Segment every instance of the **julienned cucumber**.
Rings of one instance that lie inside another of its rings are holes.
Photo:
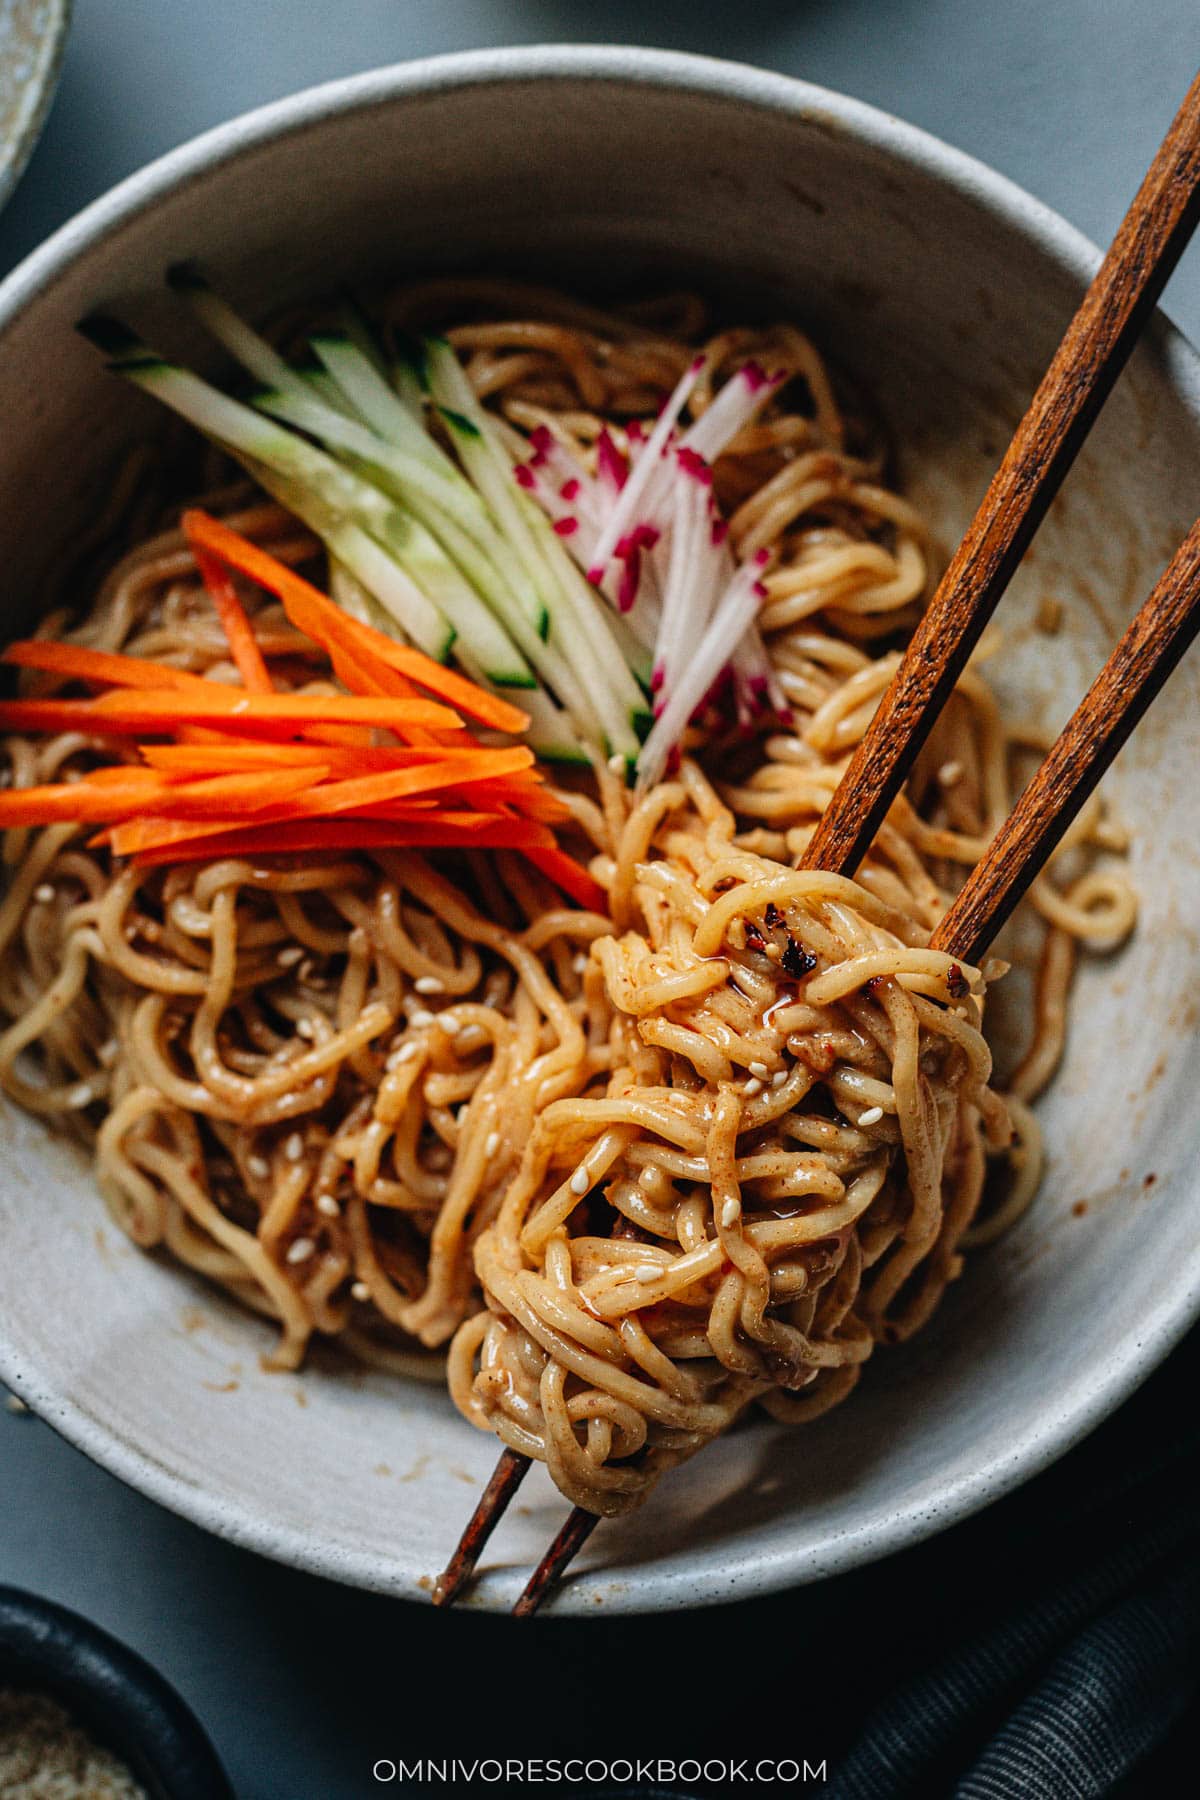
[[[189,266],[173,271],[172,284],[261,387],[248,406],[154,352],[112,320],[90,320],[84,330],[111,356],[113,367],[176,411],[242,462],[263,487],[304,521],[325,543],[331,562],[331,586],[340,604],[497,689],[516,690],[531,719],[530,740],[540,755],[557,762],[584,763],[618,754],[632,763],[646,730],[646,652],[588,584],[541,512],[516,485],[513,458],[501,430],[477,399],[450,345],[433,338],[402,347],[402,362],[391,370],[366,321],[351,304],[343,309],[343,330],[318,332],[310,342],[314,360],[302,368],[291,365]],[[429,427],[436,418],[443,442]]]

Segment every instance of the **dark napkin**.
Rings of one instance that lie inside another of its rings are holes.
[[[901,1634],[915,1609],[933,1610],[923,1629],[925,1655],[870,1711],[844,1755],[831,1762],[829,1792],[839,1800],[933,1800],[1038,1800],[1172,1792],[1151,1776],[1150,1757],[1166,1757],[1200,1691],[1200,1415],[1195,1402],[1200,1369],[1200,1335],[1193,1334],[1136,1397],[1060,1464],[1019,1493],[920,1553],[878,1570],[880,1597],[895,1604],[890,1629]]]

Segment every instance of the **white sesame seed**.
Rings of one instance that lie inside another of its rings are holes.
[[[734,1198],[730,1198],[724,1204],[720,1217],[721,1228],[729,1229],[738,1221],[741,1211],[740,1202]]]
[[[782,1086],[788,1078],[788,1072],[784,1067],[775,1072],[771,1079],[773,1088],[778,1088]]]
[[[574,1172],[570,1180],[571,1191],[575,1194],[581,1196],[587,1193],[591,1184],[591,1179],[586,1168],[581,1165]]]
[[[435,1015],[427,1010],[418,1010],[412,1014],[409,1021],[411,1026],[416,1029],[426,1029],[433,1026],[436,1022]]]
[[[295,1029],[298,1036],[303,1039],[310,1041],[315,1038],[316,1029],[311,1019],[303,1018],[297,1022]]]
[[[97,1060],[102,1067],[109,1068],[115,1063],[119,1054],[119,1045],[116,1038],[110,1038],[97,1050]]]
[[[416,979],[414,983],[414,989],[418,994],[425,995],[439,994],[445,991],[445,985],[441,978],[433,975],[426,975]]]
[[[307,1237],[300,1237],[293,1241],[286,1254],[286,1261],[292,1265],[297,1265],[309,1259],[315,1251],[314,1241]]]
[[[276,961],[279,967],[286,969],[293,967],[303,959],[304,953],[303,949],[295,945],[283,947],[277,954]]]
[[[40,904],[49,904],[54,900],[56,891],[53,885],[49,883],[41,883],[34,890],[34,900]]]
[[[743,1090],[745,1097],[752,1098],[756,1096],[762,1091],[763,1083],[759,1078],[755,1077],[746,1082]]]
[[[582,975],[586,970],[588,962],[588,956],[582,952],[578,952],[573,959],[572,967],[575,973]]]
[[[456,1014],[451,1011],[447,1011],[438,1016],[437,1023],[441,1031],[451,1037],[459,1032],[460,1022]]]
[[[96,1097],[94,1089],[90,1083],[84,1082],[76,1085],[67,1096],[68,1102],[73,1107],[85,1107],[93,1103]]]
[[[664,1271],[658,1264],[644,1264],[636,1267],[633,1271],[633,1277],[639,1284],[648,1285],[658,1280]]]
[[[614,775],[624,775],[626,771],[626,759],[621,753],[614,753],[608,760],[608,768]]]
[[[284,1146],[284,1153],[287,1159],[292,1162],[297,1162],[302,1159],[304,1152],[304,1145],[302,1135],[298,1132],[293,1132],[288,1138]]]
[[[359,1302],[364,1302],[370,1300],[370,1290],[366,1283],[357,1280],[352,1286],[351,1291],[351,1295],[353,1299]]]
[[[326,1217],[335,1218],[340,1216],[340,1209],[337,1199],[331,1194],[326,1193],[320,1195],[316,1198],[315,1205],[317,1212]]]
[[[501,1139],[498,1131],[492,1131],[486,1139],[484,1148],[485,1156],[489,1159],[494,1158],[500,1147]]]
[[[961,762],[957,760],[949,760],[938,769],[937,775],[938,783],[944,787],[950,787],[957,783],[963,774],[963,767]]]
[[[765,1080],[769,1072],[768,1067],[764,1062],[757,1060],[749,1063],[748,1067],[750,1075]]]
[[[252,1178],[259,1179],[266,1179],[270,1173],[270,1164],[267,1158],[256,1154],[250,1156],[247,1160],[247,1169]]]
[[[882,1106],[877,1105],[868,1109],[861,1114],[858,1121],[859,1126],[872,1126],[884,1118],[884,1110]]]
[[[419,1053],[418,1045],[410,1041],[404,1043],[391,1053],[387,1060],[387,1067],[391,1069],[399,1066],[415,1058]]]

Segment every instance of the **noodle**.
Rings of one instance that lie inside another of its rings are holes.
[[[972,1246],[1005,1230],[1033,1199],[1042,1162],[1031,1100],[1058,1066],[1077,947],[1109,948],[1131,929],[1136,905],[1122,874],[1090,866],[1093,851],[1122,847],[1099,802],[1087,808],[1030,897],[1046,924],[1029,1042],[1006,1099],[995,1089],[983,1022],[989,977],[926,947],[957,886],[1009,809],[1029,738],[1009,736],[975,660],[952,697],[856,881],[796,868],[932,588],[933,552],[926,522],[891,486],[884,439],[793,326],[708,331],[703,305],[687,294],[612,313],[517,283],[444,281],[398,291],[383,303],[390,329],[445,320],[475,388],[515,433],[544,426],[586,462],[606,424],[621,448],[628,421],[650,416],[700,348],[695,418],[748,356],[790,378],[714,466],[715,488],[739,559],[771,551],[759,624],[792,718],[748,739],[711,714],[689,727],[679,768],[641,795],[604,767],[563,787],[574,830],[609,898],[606,915],[569,908],[541,875],[512,852],[434,856],[397,851],[140,867],[110,860],[71,825],[6,834],[7,892],[0,910],[0,1084],[20,1104],[91,1145],[108,1209],[136,1244],[165,1252],[279,1325],[273,1366],[296,1368],[315,1333],[401,1373],[448,1345],[450,1392],[467,1418],[543,1462],[573,1502],[617,1514],[756,1403],[784,1422],[810,1419],[847,1396],[876,1344],[900,1341],[924,1324]],[[114,486],[114,519],[97,522],[89,555],[131,507],[123,551],[69,632],[74,643],[148,657],[226,683],[239,679],[185,540],[173,523],[146,538],[142,454]],[[286,513],[236,487],[207,502],[286,562],[310,562],[318,546]],[[258,600],[253,631],[283,686],[329,683],[330,667],[272,601]],[[96,746],[79,734],[5,740],[10,782],[24,788],[91,767]],[[1009,1166],[1008,1190],[990,1199],[989,1169]],[[25,675],[27,692],[52,691],[52,678]],[[42,629],[62,635],[69,614],[57,610]]]

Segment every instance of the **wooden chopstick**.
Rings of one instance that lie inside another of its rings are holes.
[[[1197,75],[1023,418],[973,520],[938,587],[810,845],[807,860],[814,867],[852,875],[862,859],[1130,353],[1200,217],[1200,79]]]
[[[854,874],[1119,374],[1200,218],[1200,74],[1196,75],[1000,465],[807,849],[804,866]],[[479,1555],[529,1468],[530,1459],[505,1449],[452,1559],[434,1589],[435,1604],[449,1605],[473,1571]],[[514,1610],[525,1617],[536,1610],[598,1521],[576,1507],[537,1568]],[[1009,852],[1008,878],[995,877],[1012,908],[1040,864],[1025,873]],[[1170,661],[1123,730],[1117,722],[1101,773],[1175,664]],[[973,890],[980,919],[986,919],[988,856],[959,896]],[[1071,773],[1068,765],[1046,798],[1062,801]],[[978,954],[979,930],[963,937]],[[1120,694],[1120,671],[1113,676],[1113,699]],[[971,960],[964,948],[949,952]]]
[[[934,932],[930,945],[968,962],[977,962],[1040,871],[1200,629],[1200,522],[1198,518],[1128,628]]]
[[[977,963],[1039,872],[1200,629],[1200,523],[1198,519],[988,848],[932,935],[930,945],[966,962]],[[576,1506],[538,1566],[513,1610],[516,1616],[530,1616],[558,1581],[599,1520]]]

